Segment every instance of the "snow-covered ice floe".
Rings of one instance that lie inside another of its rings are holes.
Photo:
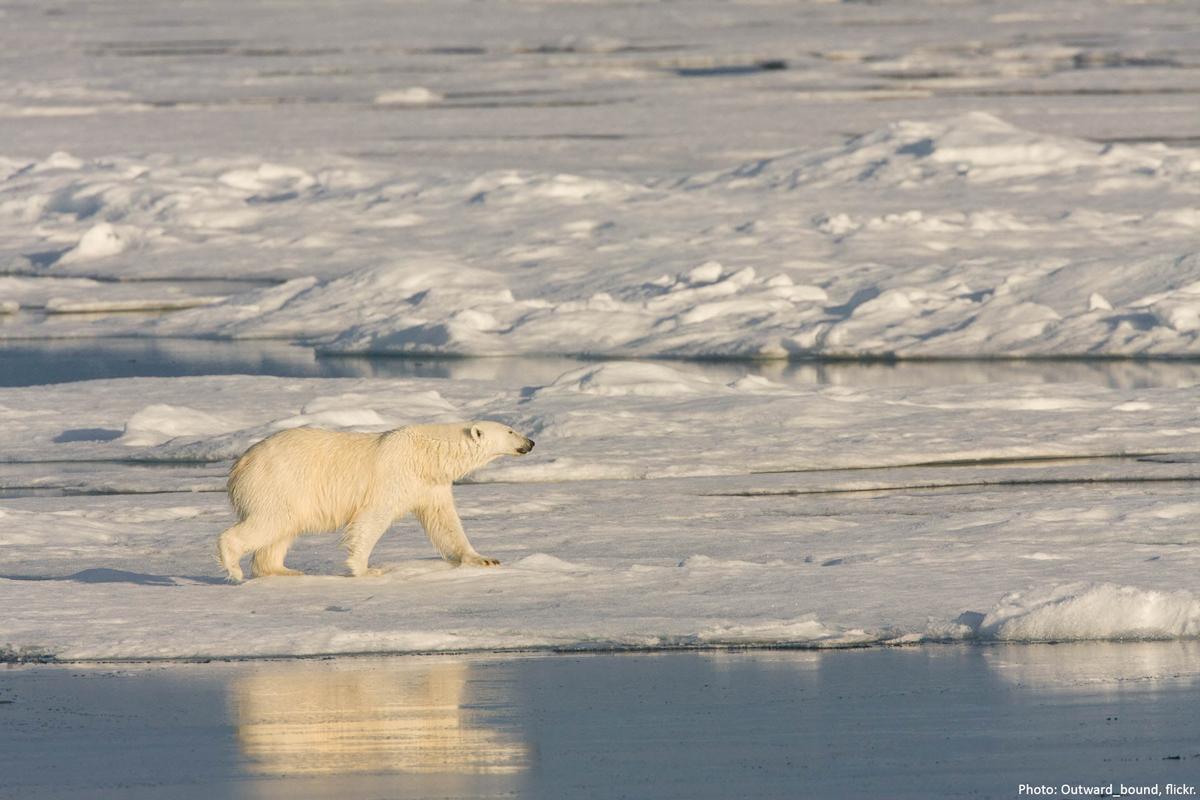
[[[697,496],[647,480],[632,487],[619,483],[460,486],[459,505],[474,542],[505,562],[497,569],[453,568],[433,556],[415,523],[402,523],[382,541],[375,558],[386,574],[361,580],[341,577],[335,536],[303,538],[289,561],[311,573],[307,577],[257,579],[238,586],[223,584],[212,567],[212,538],[230,518],[220,495],[157,495],[138,498],[12,499],[3,504],[3,545],[10,555],[0,584],[2,644],[6,658],[53,656],[66,659],[228,657],[514,649],[584,649],[752,646],[831,647],[946,641],[1043,641],[1195,638],[1200,631],[1200,596],[1177,587],[1194,575],[1196,536],[1156,516],[1156,505],[1173,502],[1194,531],[1200,506],[1172,490],[1153,500],[1140,491],[1031,491],[813,497],[740,500]]]
[[[215,158],[185,161],[167,157],[84,160],[60,152],[37,161],[0,161],[0,269],[36,277],[272,279],[278,284],[236,293],[213,305],[152,319],[115,318],[41,328],[36,320],[0,328],[0,336],[123,334],[294,339],[313,343],[326,353],[567,354],[748,358],[859,356],[927,357],[1196,355],[1200,350],[1200,158],[1192,151],[1156,145],[1106,145],[1026,130],[984,113],[921,121],[900,121],[828,148],[787,153],[701,174],[633,179],[624,174],[569,174],[495,170],[471,174],[396,173],[393,165],[341,157],[290,163]],[[115,285],[71,289],[101,309]],[[3,299],[10,307],[34,288],[9,284]]]
[[[1186,458],[1134,462],[1133,454],[1200,452],[1192,389],[1114,390],[1073,384],[905,389],[783,386],[755,376],[726,383],[664,364],[604,362],[581,366],[543,384],[515,390],[487,381],[224,377],[108,380],[0,391],[0,488],[92,491],[100,494],[10,497],[0,502],[0,647],[5,658],[166,658],[495,649],[770,646],[831,647],[937,641],[1191,638],[1200,633],[1200,599],[1192,589],[1200,555],[1200,505],[1192,495],[1198,468]],[[487,417],[503,419],[539,440],[530,458],[490,466],[455,491],[466,528],[479,549],[504,561],[499,569],[453,568],[437,558],[412,520],[399,523],[375,551],[382,577],[344,579],[336,535],[304,537],[288,562],[308,577],[258,579],[236,587],[222,582],[213,554],[216,537],[233,516],[221,491],[228,460],[273,431],[305,424],[372,431],[413,423]],[[162,491],[164,481],[194,491]]]

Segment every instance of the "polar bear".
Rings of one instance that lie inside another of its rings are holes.
[[[443,558],[453,563],[492,566],[500,562],[478,554],[465,535],[451,495],[452,482],[504,455],[525,455],[535,443],[502,423],[480,421],[398,428],[381,434],[340,432],[304,427],[278,432],[248,449],[231,467],[227,492],[240,521],[222,533],[218,540],[218,560],[232,582],[244,579],[239,560],[247,553],[253,553],[253,576],[303,574],[284,566],[285,554],[298,535],[343,529],[342,543],[348,550],[347,566],[354,577],[380,573],[368,568],[368,558],[377,541],[395,520],[412,511]]]

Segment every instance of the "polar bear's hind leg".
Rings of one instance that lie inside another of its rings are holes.
[[[284,559],[295,537],[291,536],[274,542],[256,551],[252,563],[252,573],[255,577],[276,576],[297,576],[304,575],[303,571],[287,568],[284,564]]]
[[[296,534],[281,531],[276,527],[252,519],[242,521],[226,530],[218,539],[218,560],[226,571],[230,581],[239,582],[245,579],[239,562],[248,553],[255,553],[253,572],[256,577],[266,574],[292,574],[283,565],[283,558]],[[276,570],[264,572],[264,568]]]
[[[232,582],[240,582],[245,578],[240,566],[240,561],[245,552],[239,537],[240,529],[244,527],[244,523],[238,523],[228,529],[218,537],[217,558],[222,568],[226,571],[228,580]]]

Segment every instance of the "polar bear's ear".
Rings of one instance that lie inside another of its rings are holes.
[[[484,433],[481,427],[477,425],[472,425],[469,432],[472,440],[475,442],[481,442],[483,438]]]

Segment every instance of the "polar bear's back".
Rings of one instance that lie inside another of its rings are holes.
[[[240,519],[263,516],[270,518],[273,524],[284,524],[298,532],[328,531],[343,527],[366,502],[373,490],[381,435],[332,431],[303,427],[277,433],[251,447],[233,466],[228,483],[229,497]]]

